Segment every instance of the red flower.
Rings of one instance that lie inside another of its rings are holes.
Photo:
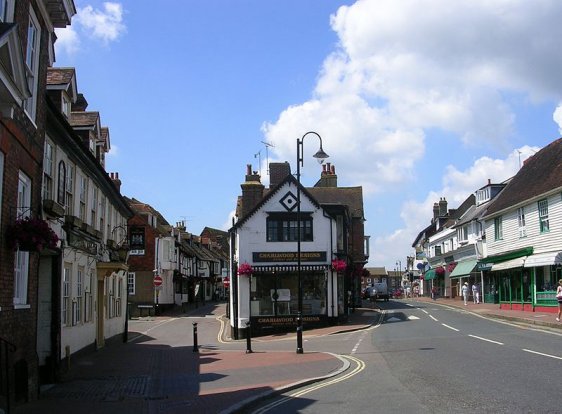
[[[251,265],[249,263],[245,262],[238,267],[238,275],[250,275],[253,273],[253,269]]]
[[[332,270],[338,272],[344,272],[346,269],[347,265],[345,261],[340,259],[334,259],[332,262]]]
[[[445,268],[442,266],[438,266],[435,270],[435,274],[439,276],[443,276],[445,273]]]
[[[447,269],[450,274],[455,268],[457,264],[456,262],[453,262],[449,264]]]
[[[31,251],[41,251],[45,248],[56,248],[59,238],[46,221],[38,218],[25,217],[25,218],[16,220],[14,224],[8,226],[6,231],[7,245],[14,250]]]

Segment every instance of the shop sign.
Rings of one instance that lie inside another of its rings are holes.
[[[297,252],[253,252],[253,262],[257,263],[260,262],[274,262],[278,263],[283,262],[298,262],[298,257]],[[301,250],[300,257],[301,262],[326,262],[326,251],[320,251],[302,252]]]

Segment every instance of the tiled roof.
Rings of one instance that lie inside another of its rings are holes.
[[[57,68],[49,67],[47,73],[47,85],[66,85],[72,82],[72,80],[75,75],[75,68]]]
[[[367,267],[366,270],[368,270],[371,275],[387,275],[387,271],[386,271],[385,267]]]
[[[69,123],[73,127],[96,126],[99,119],[99,112],[95,111],[87,112],[86,111],[82,112],[78,111],[79,112],[71,112]]]
[[[151,206],[138,200],[134,198],[130,198],[123,196],[131,208],[136,214],[145,213],[149,213],[157,217],[158,223],[165,226],[169,226],[169,224],[161,214]]]
[[[562,187],[562,138],[559,138],[529,158],[500,194],[493,200],[487,212],[487,216],[494,214],[530,199],[541,195]]]
[[[335,204],[348,206],[351,217],[356,218],[364,218],[362,187],[313,187],[307,189],[314,198],[321,204]]]

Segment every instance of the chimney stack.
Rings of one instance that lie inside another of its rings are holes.
[[[439,204],[439,216],[441,217],[445,217],[447,214],[447,206],[448,204],[445,198],[446,197],[444,197],[440,199]]]
[[[434,222],[439,216],[439,205],[438,203],[434,203],[433,208],[433,216]]]
[[[114,172],[110,173],[110,177],[112,181],[116,187],[119,193],[122,192],[120,191],[122,182],[121,181],[119,178],[119,174],[118,172],[112,173]]]
[[[271,189],[275,187],[281,183],[287,176],[291,174],[290,165],[288,162],[278,163],[273,162],[269,164],[270,178],[270,183],[269,188]]]
[[[320,179],[315,185],[315,187],[326,187],[337,188],[337,176],[335,170],[335,166],[330,163],[322,164],[322,170]]]
[[[245,182],[241,184],[242,194],[242,206],[241,211],[242,217],[245,217],[263,198],[265,186],[261,183],[259,174],[256,172],[252,172],[251,165],[252,164],[248,164],[246,172]]]

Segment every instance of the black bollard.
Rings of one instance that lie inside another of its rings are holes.
[[[301,312],[298,312],[297,319],[297,346],[296,353],[298,354],[302,354],[303,352],[302,327],[302,319]]]
[[[198,346],[197,329],[197,324],[195,321],[193,324],[193,352],[198,352]]]
[[[247,321],[246,324],[247,331],[246,338],[246,344],[247,346],[246,353],[251,353],[253,352],[251,348],[251,325],[250,321]]]

